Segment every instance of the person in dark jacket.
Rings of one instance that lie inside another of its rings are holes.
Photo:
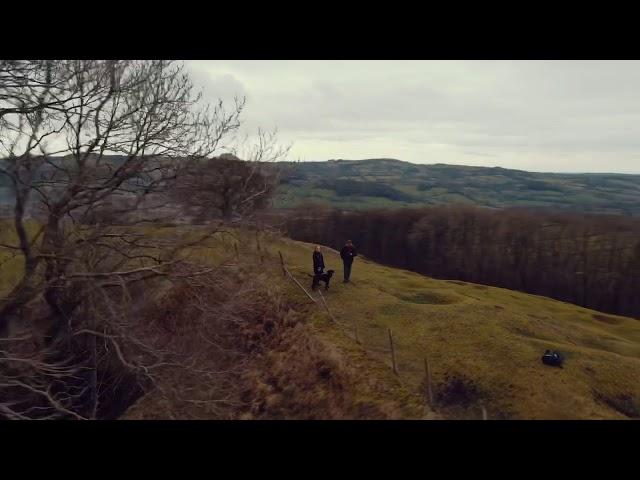
[[[319,246],[316,246],[313,255],[313,269],[314,275],[322,274],[325,267],[323,258],[323,254],[322,254]]]
[[[348,240],[345,246],[340,250],[340,255],[343,261],[344,271],[344,279],[343,283],[347,283],[349,282],[353,260],[357,255],[357,251],[353,245],[351,240]]]

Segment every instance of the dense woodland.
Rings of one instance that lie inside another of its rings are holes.
[[[626,216],[555,213],[517,209],[493,210],[467,206],[438,206],[425,208],[348,212],[312,207],[308,205],[289,216],[286,223],[289,235],[298,240],[321,243],[340,249],[346,239],[352,239],[362,254],[376,261],[426,274],[438,278],[454,279],[502,287],[550,297],[601,311],[640,317],[640,220]]]

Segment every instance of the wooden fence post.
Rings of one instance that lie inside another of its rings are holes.
[[[391,353],[392,363],[393,372],[397,375],[398,374],[396,362],[396,358],[393,340],[391,329],[388,329],[389,340],[390,344]]]
[[[488,419],[487,412],[484,406],[481,406],[482,415],[482,419],[485,420],[487,420]]]
[[[426,382],[428,398],[429,398],[429,403],[432,408],[434,407],[434,404],[432,388],[431,374],[428,361],[428,359],[425,355],[424,361]]]
[[[287,272],[285,267],[285,263],[284,262],[283,257],[280,251],[278,251],[281,263],[281,264],[283,271],[283,276],[287,277]]]

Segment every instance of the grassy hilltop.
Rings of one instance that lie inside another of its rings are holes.
[[[341,347],[355,365],[364,357],[391,366],[387,328],[392,330],[396,348],[400,383],[419,396],[424,394],[424,358],[428,356],[435,386],[436,412],[454,418],[480,418],[480,405],[484,405],[490,418],[541,419],[614,419],[640,416],[640,322],[634,319],[603,314],[558,301],[499,288],[454,281],[436,280],[411,272],[383,266],[361,258],[355,261],[351,284],[341,284],[341,263],[337,253],[325,248],[325,264],[337,271],[335,281],[325,297],[331,311],[340,325],[335,325],[320,307],[314,307],[309,319],[325,340]],[[307,287],[312,245],[286,240],[280,248],[296,277]],[[539,359],[547,347],[565,352],[567,360],[564,369],[546,367]],[[289,295],[304,295],[298,288],[289,285]],[[361,343],[355,342],[355,326]]]
[[[342,268],[337,252],[324,247],[325,265],[337,271],[329,291],[322,293],[336,322],[329,316],[316,292],[317,303],[312,303],[296,285],[282,274],[278,252],[282,253],[290,272],[308,290],[312,245],[276,236],[261,235],[259,248],[255,233],[238,232],[238,240],[222,238],[193,253],[204,264],[216,264],[233,255],[233,243],[237,241],[241,251],[237,267],[224,270],[254,284],[254,291],[264,298],[264,311],[279,310],[285,318],[266,336],[262,329],[268,314],[253,327],[264,333],[251,333],[263,346],[244,355],[249,369],[243,377],[232,377],[228,382],[249,385],[236,405],[263,405],[257,410],[235,407],[221,418],[480,418],[483,405],[490,419],[620,419],[640,417],[640,322],[630,318],[608,315],[550,299],[502,289],[455,281],[436,280],[411,272],[380,265],[361,257],[355,260],[351,284],[341,283]],[[177,407],[155,397],[152,390],[135,404],[124,418],[220,418],[220,412],[209,410],[211,379],[189,378],[188,390],[199,394],[200,403]],[[144,294],[154,298],[155,315],[172,315],[181,338],[188,338],[192,322],[199,322],[182,293],[176,307],[166,308],[163,298],[174,291],[169,284],[165,290]],[[0,294],[6,294],[22,269],[18,259],[10,260],[8,251],[0,251]],[[567,357],[563,370],[542,365],[540,357],[546,348],[561,350]],[[425,398],[424,358],[429,358],[436,404],[432,409]],[[393,332],[399,375],[392,374],[389,350],[388,328]],[[181,391],[188,387],[181,376],[167,373],[166,383]],[[202,362],[215,364],[215,357],[202,350]],[[3,242],[14,240],[4,232]]]

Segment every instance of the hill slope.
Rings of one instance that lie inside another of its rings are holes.
[[[610,174],[565,174],[529,172],[509,169],[436,164],[432,165],[416,164],[389,159],[371,159],[355,161],[302,162],[291,167],[291,174],[284,182],[276,206],[283,208],[293,207],[308,201],[345,209],[414,206],[450,203],[464,203],[493,208],[514,207],[558,208],[586,212],[640,215],[640,175]]]
[[[338,253],[324,247],[325,265],[337,271],[328,291],[313,293],[317,303],[312,303],[295,283],[282,275],[278,252],[282,253],[289,271],[309,292],[312,245],[284,238],[262,237],[259,251],[253,233],[240,236],[242,270],[265,281],[280,292],[277,297],[296,311],[295,327],[276,326],[251,363],[250,412],[242,409],[239,418],[322,418],[481,419],[483,406],[490,419],[621,419],[640,418],[640,322],[630,318],[608,315],[545,298],[503,289],[454,281],[436,280],[410,272],[380,265],[360,257],[355,261],[351,284],[342,284]],[[124,418],[166,418],[173,407],[161,405],[151,392],[128,411]],[[561,369],[543,365],[539,358],[548,347],[565,353],[566,365]],[[424,358],[429,359],[435,403],[432,409],[426,395]],[[388,328],[392,331],[397,360],[398,376],[392,373]],[[217,418],[205,409],[191,412],[187,418]],[[214,250],[228,249],[230,244],[214,246]],[[332,315],[323,308],[323,297]],[[181,378],[171,380],[180,388]],[[175,418],[186,417],[181,409]]]
[[[336,270],[335,282],[324,296],[339,325],[334,324],[320,306],[310,306],[309,318],[321,337],[342,349],[356,367],[362,355],[390,366],[388,329],[392,330],[397,357],[400,382],[418,395],[424,395],[424,358],[428,356],[432,373],[438,412],[450,418],[480,418],[480,404],[485,406],[490,418],[541,419],[611,419],[640,417],[640,322],[630,318],[608,315],[550,299],[503,289],[455,281],[435,280],[410,272],[382,266],[361,258],[356,260],[351,284],[341,284],[341,266],[337,253],[324,248],[325,265]],[[289,241],[274,247],[282,250],[291,271],[306,287],[312,245]],[[559,369],[543,365],[539,358],[547,348],[561,350],[567,357],[565,368]],[[289,295],[304,295],[297,287],[289,285]],[[355,343],[355,327],[361,344]],[[363,368],[362,375],[370,374]]]
[[[341,284],[341,264],[337,252],[324,247],[325,265],[337,271],[330,289],[312,303],[295,283],[282,275],[278,251],[282,253],[291,274],[308,289],[313,245],[275,236],[261,235],[259,245],[255,232],[239,232],[237,241],[224,238],[192,253],[202,264],[218,264],[232,252],[235,241],[239,244],[238,271],[226,269],[225,278],[236,275],[267,303],[257,305],[256,318],[245,322],[251,342],[262,341],[261,347],[243,353],[251,367],[242,383],[235,372],[228,382],[246,385],[247,396],[236,400],[247,408],[225,413],[223,419],[246,414],[256,418],[478,418],[484,405],[490,419],[617,419],[640,418],[640,320],[604,314],[551,299],[477,284],[433,279],[414,273],[377,264],[361,257],[355,260],[351,284]],[[198,391],[198,408],[187,415],[150,393],[144,396],[127,418],[221,418],[202,406],[217,405],[209,376],[187,378],[174,371],[164,379],[177,391]],[[188,337],[190,325],[202,323],[184,297],[176,289],[172,305],[176,315],[167,338]],[[542,365],[540,357],[546,348],[560,350],[567,358],[563,370]],[[424,361],[428,356],[436,402],[432,413],[425,398]],[[0,269],[1,289],[6,292],[13,281],[10,273],[21,264],[2,258]],[[392,330],[399,375],[392,375],[388,329]],[[164,301],[154,300],[156,318],[169,314]],[[282,312],[278,320],[269,320],[270,311]],[[223,371],[212,356],[212,368]],[[332,316],[322,306],[324,297]]]

